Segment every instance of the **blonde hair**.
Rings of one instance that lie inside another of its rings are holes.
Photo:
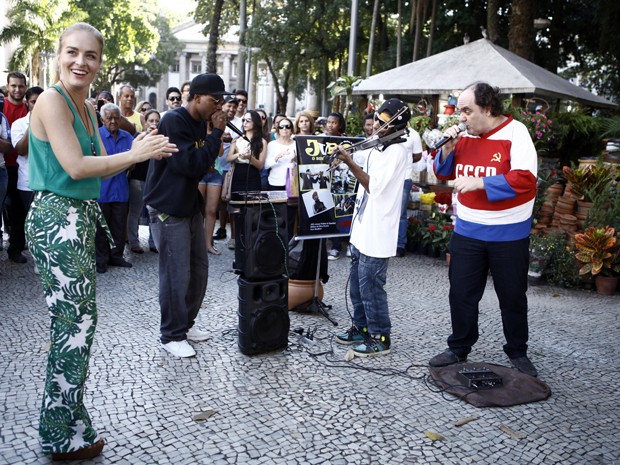
[[[91,25],[87,23],[82,22],[78,22],[66,28],[61,35],[59,39],[59,43],[57,51],[57,56],[60,55],[64,38],[69,35],[77,31],[84,31],[93,35],[98,42],[100,46],[100,63],[103,57],[104,44],[104,40],[103,36],[100,31]]]
[[[294,131],[295,135],[300,133],[300,129],[298,124],[299,120],[302,116],[306,117],[309,120],[310,124],[310,134],[313,134],[315,129],[315,121],[314,117],[308,112],[306,111],[302,111],[297,114],[294,125]]]

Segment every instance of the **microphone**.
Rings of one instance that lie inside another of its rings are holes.
[[[229,121],[228,120],[226,124],[227,128],[228,128],[244,139],[248,142],[250,142],[250,141],[243,133],[243,132],[238,129],[233,123]]]
[[[437,142],[433,148],[433,150],[437,150],[447,143],[449,140],[453,139],[452,137],[444,136],[438,141]],[[466,126],[463,122],[458,125],[458,130],[457,134],[465,130],[466,130]]]

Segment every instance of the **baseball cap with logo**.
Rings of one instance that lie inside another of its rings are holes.
[[[223,80],[219,75],[211,73],[206,73],[195,76],[190,84],[190,89],[189,91],[190,95],[202,94],[217,95],[232,95],[232,93],[225,90],[225,86]]]

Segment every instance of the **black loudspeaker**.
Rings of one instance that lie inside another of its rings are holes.
[[[242,277],[238,279],[239,292],[238,297],[239,302],[238,317],[238,346],[241,352],[246,355],[252,355],[286,348],[288,344],[288,337],[290,326],[290,321],[288,313],[288,281],[286,277],[281,276],[276,279],[265,281],[250,281]]]
[[[235,257],[234,270],[248,280],[262,280],[276,278],[286,273],[287,248],[286,211],[286,203],[272,204],[266,203],[242,207],[235,224],[236,239],[235,244]]]

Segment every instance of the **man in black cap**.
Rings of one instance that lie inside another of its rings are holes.
[[[338,158],[344,162],[360,184],[357,195],[351,228],[350,243],[351,247],[350,295],[354,310],[352,328],[336,336],[336,342],[353,346],[354,355],[365,357],[390,353],[391,342],[390,338],[391,326],[385,285],[389,258],[396,254],[398,229],[401,207],[402,189],[408,158],[404,137],[398,137],[367,151],[355,152],[354,158],[343,147],[338,147]],[[408,106],[398,99],[390,99],[381,106],[375,116],[374,130],[381,138],[405,128],[411,116]]]
[[[160,327],[162,347],[173,355],[179,357],[190,357],[196,354],[186,340],[198,342],[208,339],[208,334],[193,327],[206,292],[208,273],[208,259],[203,222],[204,203],[198,189],[198,182],[214,164],[220,150],[221,138],[226,125],[226,114],[221,110],[224,96],[230,93],[225,91],[223,80],[217,74],[200,74],[191,81],[187,106],[168,111],[161,120],[158,130],[176,144],[179,150],[174,159],[155,160],[150,164],[144,190],[144,197],[149,213],[153,238],[159,252],[159,297],[161,313],[161,323]],[[207,126],[209,121],[212,127],[209,134]]]

